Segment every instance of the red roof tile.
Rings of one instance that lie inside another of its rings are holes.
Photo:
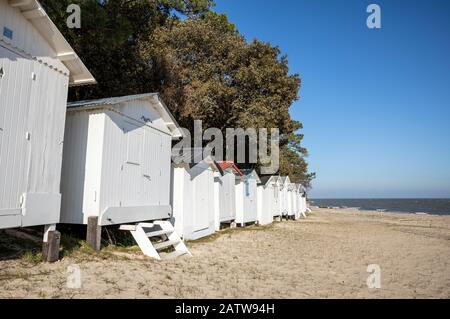
[[[235,174],[235,175],[239,176],[243,176],[243,174],[235,164],[233,161],[221,161],[223,162],[218,162],[218,164],[223,171],[227,170],[227,169],[231,168]]]

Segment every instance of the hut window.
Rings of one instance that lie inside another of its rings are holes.
[[[3,36],[11,40],[12,40],[13,36],[13,31],[10,29],[6,27],[4,27],[3,32]]]
[[[143,143],[143,137],[141,132],[139,129],[135,129],[126,133],[127,137],[127,162],[128,164],[139,165],[141,164],[141,154]]]
[[[249,197],[250,195],[250,184],[248,180],[246,180],[245,183],[245,191],[246,197]]]
[[[274,192],[274,198],[277,199],[278,197],[278,190],[276,186],[273,188]]]

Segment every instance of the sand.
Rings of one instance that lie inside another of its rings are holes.
[[[5,298],[450,298],[450,216],[437,216],[363,212],[347,209],[335,210],[317,209],[305,220],[277,223],[267,227],[251,227],[246,229],[228,230],[218,236],[194,243],[187,243],[195,257],[184,257],[169,261],[159,262],[144,258],[137,253],[119,257],[111,254],[90,255],[81,254],[64,258],[56,264],[33,264],[20,259],[0,260],[0,297]],[[379,265],[381,272],[381,289],[369,289],[366,282],[369,275],[366,268],[371,264]],[[77,265],[81,271],[81,289],[71,289],[67,287],[68,268],[72,265]]]

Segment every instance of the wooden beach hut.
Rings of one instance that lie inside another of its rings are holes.
[[[289,183],[287,186],[287,208],[286,206],[287,214],[287,218],[295,220],[296,218],[296,210],[297,198],[296,200],[297,193],[296,188],[297,188],[295,183]]]
[[[306,218],[306,212],[308,211],[307,202],[307,191],[305,187],[303,185],[299,184],[299,191],[298,189],[299,197],[299,211],[300,215]]]
[[[263,225],[272,224],[274,217],[279,216],[279,176],[264,176],[260,178],[260,182],[257,189],[258,195],[257,199],[258,215],[258,224]]]
[[[215,198],[214,194],[215,182],[215,174],[221,172],[217,164],[211,157],[208,157],[198,163],[186,164],[188,163],[173,164],[172,201],[173,212],[172,221],[177,232],[186,240],[195,240],[212,234],[216,231],[215,222]]]
[[[288,198],[288,193],[289,185],[291,184],[289,176],[282,176],[284,177],[280,177],[280,200],[279,204],[280,208],[280,215],[283,217],[287,217],[289,213],[289,207],[290,201]]]
[[[293,199],[294,207],[294,215],[296,220],[300,218],[301,205],[300,194],[300,184],[294,184],[294,201]]]
[[[236,218],[236,200],[235,185],[236,177],[242,177],[243,173],[239,169],[232,161],[223,161],[217,163],[221,171],[217,171],[215,174],[215,183],[214,187],[215,195],[215,202],[214,200],[215,208],[215,224],[216,230],[220,230],[222,224],[230,224],[234,222]]]
[[[157,93],[144,94],[69,103],[68,108],[62,176],[62,208],[61,223],[88,225],[88,243],[98,249],[100,245],[101,226],[106,226],[169,219],[172,214],[170,200],[171,182],[171,141],[182,136],[181,129]]]
[[[295,207],[294,205],[295,211],[295,219],[298,219],[302,217],[306,217],[306,208],[305,193],[306,191],[304,187],[300,184],[295,184]]]
[[[96,83],[94,78],[38,2],[34,0],[24,1],[0,0],[0,175],[0,229],[41,225],[45,225],[44,244],[49,242],[49,235],[55,244],[50,248],[45,244],[43,250],[57,257],[57,240],[58,234],[55,230],[55,224],[59,222],[61,201],[60,184],[63,142],[68,87]],[[53,259],[47,253],[45,259]]]
[[[297,215],[297,184],[293,183],[289,184],[288,195],[290,199],[290,203],[288,213],[288,218],[293,219],[291,220],[296,220],[297,218],[296,213]]]
[[[261,182],[258,175],[255,170],[250,171],[242,171],[244,175],[236,178],[235,190],[236,194],[236,223],[242,226],[245,226],[245,224],[250,223],[257,222],[258,218],[257,197],[257,185]]]

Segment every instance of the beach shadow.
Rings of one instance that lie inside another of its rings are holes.
[[[38,237],[38,233],[31,232],[14,229],[8,229],[6,230],[0,230],[0,261],[12,260],[26,258],[31,260],[38,259],[42,249],[42,237]]]

